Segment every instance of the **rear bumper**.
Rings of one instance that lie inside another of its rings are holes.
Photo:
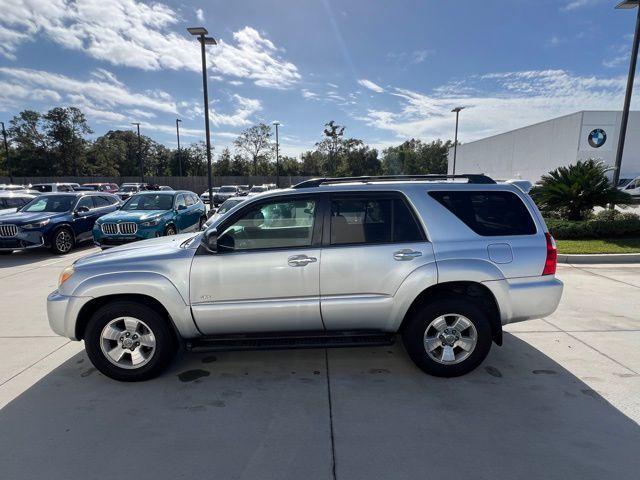
[[[553,276],[541,276],[482,282],[493,292],[497,300],[503,325],[533,319],[542,318],[552,314],[558,307],[563,291],[563,283]]]

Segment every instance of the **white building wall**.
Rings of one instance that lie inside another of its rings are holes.
[[[536,182],[544,174],[560,166],[591,158],[597,158],[610,165],[614,165],[621,112],[607,111],[607,112],[583,111],[458,146],[456,166],[456,173],[485,173],[496,179],[520,178]],[[640,112],[631,112],[629,120],[621,177],[640,175]],[[602,128],[608,136],[605,144],[598,148],[591,147],[588,142],[589,133],[596,128]],[[449,173],[453,172],[453,148],[449,152]]]

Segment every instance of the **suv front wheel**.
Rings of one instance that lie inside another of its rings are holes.
[[[89,321],[85,334],[85,349],[92,363],[100,372],[113,379],[123,381],[141,381],[151,379],[163,371],[170,363],[176,351],[176,343],[174,334],[167,320],[152,308],[141,303],[126,301],[115,301],[100,308],[94,313]]]
[[[473,302],[461,296],[440,299],[424,305],[413,314],[402,334],[404,345],[414,363],[425,372],[438,377],[453,377],[463,375],[475,369],[487,356],[491,348],[492,334],[488,318],[484,311]]]

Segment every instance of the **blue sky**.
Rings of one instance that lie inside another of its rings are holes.
[[[186,33],[186,27],[203,24],[220,43],[208,50],[212,140],[218,154],[240,131],[254,123],[281,121],[282,152],[295,156],[321,139],[323,124],[331,119],[347,126],[347,133],[381,149],[413,137],[427,140],[452,137],[454,124],[450,109],[461,104],[468,108],[461,113],[460,140],[465,142],[583,109],[621,109],[636,12],[613,9],[617,1],[601,0],[368,1],[300,0],[223,1],[51,0],[0,0],[0,118],[6,121],[25,107],[43,110],[58,105],[75,105],[84,110],[97,135],[116,128],[131,128],[130,122],[141,121],[143,133],[171,147],[175,146],[175,117],[181,117],[184,144],[204,139],[199,45]]]

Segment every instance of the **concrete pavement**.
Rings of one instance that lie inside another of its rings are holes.
[[[115,475],[131,475],[141,479],[207,478],[376,479],[454,478],[637,479],[640,459],[640,265],[561,266],[558,271],[566,286],[561,306],[552,317],[508,326],[503,348],[494,347],[485,363],[470,375],[455,379],[437,379],[423,374],[413,366],[399,343],[392,347],[268,352],[237,352],[180,356],[170,370],[159,379],[141,384],[123,384],[106,379],[91,366],[80,344],[55,337],[48,327],[44,305],[46,294],[54,288],[60,270],[87,249],[64,258],[34,252],[0,258],[0,421],[0,477],[11,479],[111,478]]]

